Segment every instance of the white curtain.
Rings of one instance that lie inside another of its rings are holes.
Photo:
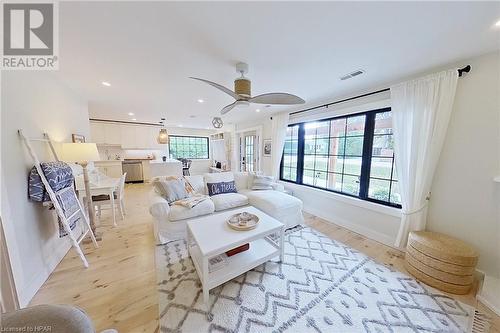
[[[430,198],[430,192],[432,180],[443,144],[452,110],[455,95],[458,76],[457,70],[455,69],[434,74],[414,80],[391,86],[391,98],[394,136],[395,161],[401,195],[402,207],[402,219],[395,245],[399,247],[405,247],[409,232],[425,229],[427,214],[427,204]]]
[[[275,179],[279,179],[280,167],[281,160],[285,141],[286,134],[286,130],[288,125],[289,119],[289,112],[274,114],[272,117],[272,132],[271,143],[272,147],[271,152],[271,174]]]

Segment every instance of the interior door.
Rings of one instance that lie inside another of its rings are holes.
[[[240,137],[240,170],[242,171],[253,172],[257,171],[258,167],[259,149],[258,151],[259,143],[259,139],[255,131],[243,133]]]

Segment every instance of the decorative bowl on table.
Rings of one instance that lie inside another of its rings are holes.
[[[254,229],[258,224],[259,222],[259,218],[255,215],[247,212],[243,212],[241,213],[235,214],[230,217],[227,221],[227,223],[232,229],[242,231]]]

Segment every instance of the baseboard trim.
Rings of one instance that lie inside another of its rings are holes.
[[[489,276],[485,275],[482,285],[479,291],[476,296],[477,300],[482,303],[495,313],[500,316],[500,301],[498,298],[498,292],[500,289],[500,278],[496,278]]]
[[[395,249],[402,250],[394,246],[395,239],[387,235],[358,225],[344,219],[340,218],[336,216],[327,216],[319,210],[304,207],[303,210],[308,213],[314,215],[323,219],[330,223],[338,225],[355,232],[360,234],[366,237],[381,243]]]

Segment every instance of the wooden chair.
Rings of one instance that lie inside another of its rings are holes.
[[[125,172],[120,179],[119,186],[115,192],[113,193],[115,205],[114,207],[111,207],[111,201],[109,195],[104,194],[102,195],[92,196],[92,200],[97,210],[97,214],[100,219],[101,213],[103,209],[114,209],[118,208],[121,216],[122,221],[124,218],[125,213],[124,196],[124,189],[126,176]],[[116,220],[114,220],[112,225],[116,226]]]

